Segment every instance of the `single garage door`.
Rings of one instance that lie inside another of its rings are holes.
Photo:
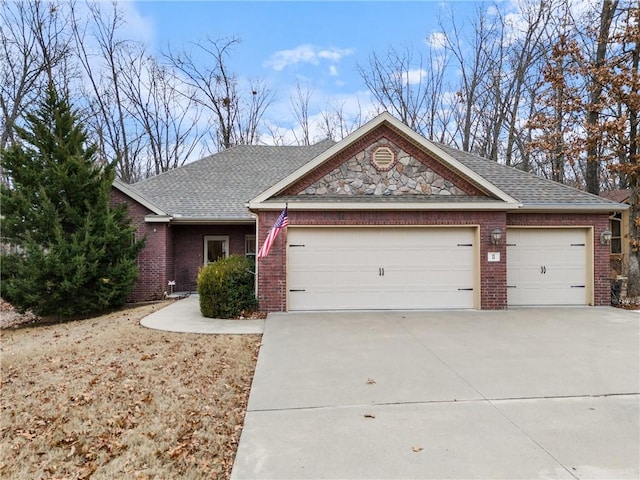
[[[476,241],[475,228],[460,227],[442,228],[393,228],[389,227],[353,228],[319,228],[289,227],[287,235],[288,310],[333,310],[474,308],[476,291],[475,276]]]
[[[590,303],[590,285],[588,281],[588,258],[589,254],[588,229],[533,229],[511,228],[507,230],[507,279],[508,305],[513,306],[548,305],[585,305]]]

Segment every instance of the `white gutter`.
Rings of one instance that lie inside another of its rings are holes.
[[[190,224],[194,225],[201,224],[222,224],[227,225],[231,224],[238,225],[251,225],[255,222],[252,218],[224,217],[201,217],[183,216],[179,214],[174,214],[171,221],[175,224]]]
[[[326,202],[299,202],[252,202],[248,204],[248,208],[255,211],[260,210],[268,211],[281,210],[287,205],[289,210],[304,210],[308,211],[321,210],[373,210],[382,211],[386,210],[391,211],[405,210],[452,211],[461,210],[472,211],[485,210],[510,211],[522,208],[521,204],[514,203],[494,202],[428,203],[372,202],[350,202],[346,201]]]
[[[565,213],[569,212],[588,213],[605,213],[629,210],[630,206],[626,204],[614,203],[609,204],[537,204],[523,205],[519,210],[527,213],[536,212],[561,212]]]
[[[150,214],[145,216],[145,222],[148,223],[169,223],[172,219],[173,217],[169,215],[154,215]]]
[[[258,236],[259,226],[258,215],[252,212],[251,211],[251,215],[254,219],[255,223],[255,235],[256,243],[255,247],[256,249],[255,256],[256,254],[255,261],[254,290],[256,301],[259,297],[259,285],[258,281],[259,273],[259,262],[257,256],[259,249],[260,251],[260,246],[258,243]]]
[[[235,217],[228,218],[212,217],[184,217],[179,214],[171,215],[156,215],[150,214],[145,216],[145,223],[167,223],[189,225],[217,225],[252,225],[255,221],[251,218],[246,218],[242,219]]]

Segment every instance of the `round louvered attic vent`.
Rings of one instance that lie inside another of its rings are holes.
[[[372,152],[371,157],[372,162],[375,168],[380,171],[387,171],[391,169],[395,164],[396,160],[395,152],[389,147],[382,146],[377,148]]]

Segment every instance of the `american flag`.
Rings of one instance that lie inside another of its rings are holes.
[[[273,243],[275,240],[281,229],[288,227],[288,208],[286,207],[279,216],[271,229],[270,229],[264,242],[258,253],[257,258],[259,259],[267,256]]]

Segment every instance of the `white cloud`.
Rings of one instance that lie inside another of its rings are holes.
[[[434,49],[442,49],[446,47],[447,42],[447,38],[446,33],[442,32],[432,32],[426,41],[427,45]]]
[[[508,44],[512,44],[524,37],[529,26],[528,25],[527,21],[521,13],[509,13],[504,16],[506,35],[506,41]]]
[[[330,65],[329,68],[329,74],[332,76],[338,76],[338,70],[336,66],[334,65]]]
[[[487,9],[486,11],[487,15],[492,17],[497,16],[501,13],[500,12],[497,7],[498,6],[492,5],[490,5]]]
[[[420,83],[427,73],[424,69],[413,69],[403,72],[397,72],[397,78],[402,79],[403,82],[409,84],[409,85],[416,84]]]
[[[141,14],[135,7],[135,3],[131,2],[119,2],[118,6],[121,10],[126,23],[126,33],[129,38],[149,44],[155,40],[156,33],[155,26],[152,19]]]
[[[352,53],[351,49],[341,49],[335,50],[320,50],[317,54],[319,58],[330,60],[334,62],[340,61],[344,56]]]
[[[324,49],[308,44],[304,44],[289,50],[282,50],[274,53],[268,60],[264,62],[264,66],[272,68],[278,71],[282,70],[288,66],[300,63],[307,63],[315,65],[319,64],[321,60],[327,60],[331,62],[338,62],[346,56],[353,54],[353,49]]]

